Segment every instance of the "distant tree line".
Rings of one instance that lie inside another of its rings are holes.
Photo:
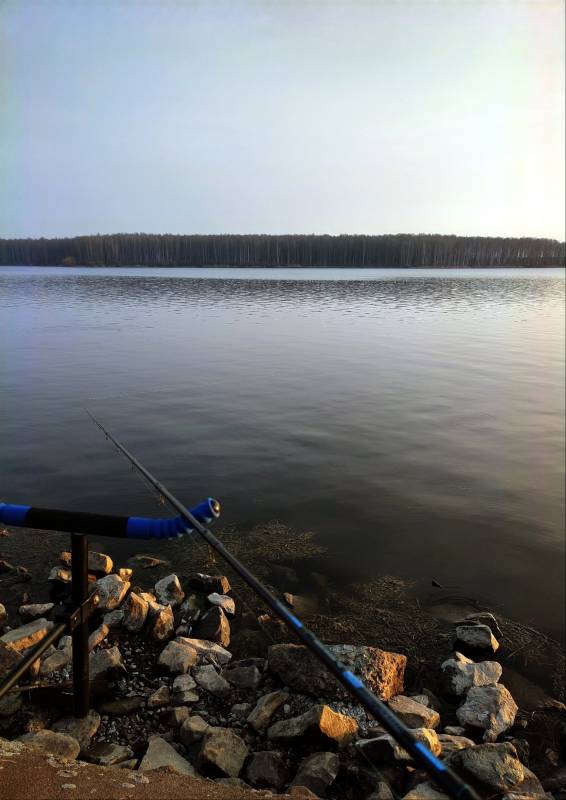
[[[442,267],[511,266],[560,266],[565,264],[565,244],[552,239],[526,238],[471,237],[432,234],[362,235],[186,235],[126,234],[96,235],[48,239],[0,239],[0,264],[44,266],[54,265],[113,266],[139,265],[168,267],[180,266],[268,266],[407,267],[433,266]]]

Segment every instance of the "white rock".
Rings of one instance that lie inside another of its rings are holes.
[[[234,616],[235,614],[235,603],[234,599],[226,595],[221,595],[217,593],[212,593],[208,595],[207,600],[211,605],[220,607],[227,615]]]
[[[441,666],[443,677],[443,684],[446,691],[453,695],[460,696],[464,694],[473,686],[483,686],[496,684],[501,676],[502,668],[498,662],[492,661],[485,661],[476,663],[456,651],[454,657],[445,661]]]
[[[475,648],[481,650],[490,649],[495,653],[500,646],[497,640],[493,635],[490,626],[478,624],[479,625],[460,625],[456,627],[456,635],[457,641],[461,642],[471,648]]]
[[[172,574],[163,578],[156,583],[154,589],[158,602],[164,605],[168,605],[175,606],[180,604],[183,600],[185,596],[178,578],[176,574]]]
[[[121,579],[118,575],[110,574],[96,581],[93,590],[98,594],[99,598],[98,608],[102,611],[110,611],[116,609],[121,603],[130,588],[130,583]]]
[[[500,734],[511,728],[514,723],[518,708],[508,690],[501,684],[491,686],[473,687],[469,689],[465,703],[456,712],[457,718],[461,724],[485,729],[484,742],[494,742]]]

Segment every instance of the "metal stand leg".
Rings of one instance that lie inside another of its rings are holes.
[[[80,622],[72,632],[73,658],[73,689],[74,717],[84,718],[89,712],[90,690],[89,682],[88,619]],[[72,604],[75,609],[80,608],[88,598],[88,540],[86,535],[71,533],[72,555]]]

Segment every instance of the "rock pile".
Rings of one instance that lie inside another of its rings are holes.
[[[93,707],[86,719],[42,717],[29,711],[23,730],[15,731],[21,740],[40,750],[101,765],[121,765],[141,772],[166,767],[181,774],[202,776],[222,782],[338,800],[390,800],[397,795],[409,800],[445,798],[400,745],[350,700],[336,680],[299,644],[275,644],[266,649],[265,657],[233,660],[230,650],[231,622],[239,613],[227,576],[197,574],[182,583],[174,573],[157,581],[152,592],[133,587],[132,569],[115,570],[109,556],[91,553],[88,564],[96,576],[91,588],[101,597],[91,636],[90,672],[93,683]],[[525,751],[513,728],[518,710],[509,690],[501,684],[501,664],[483,657],[498,650],[497,622],[486,617],[465,620],[455,629],[455,646],[465,645],[467,656],[457,650],[439,667],[443,701],[425,689],[418,695],[405,692],[406,656],[367,646],[331,645],[332,651],[378,695],[433,754],[447,763],[484,794],[512,800],[545,796],[542,786],[526,764]],[[23,623],[0,636],[0,673],[8,668],[51,627],[52,605],[26,604],[19,611]],[[70,679],[73,648],[70,637],[65,637],[40,660],[39,675],[53,681]],[[23,709],[20,693],[0,702],[0,722],[6,731]],[[66,583],[67,577],[54,568],[49,579]],[[479,660],[469,657],[476,650]]]

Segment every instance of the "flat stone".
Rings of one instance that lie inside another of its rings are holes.
[[[461,726],[446,726],[444,729],[444,734],[454,736],[463,736],[466,731],[465,727]]]
[[[267,734],[268,738],[275,743],[291,743],[307,736],[328,744],[334,744],[341,748],[353,741],[357,736],[358,724],[355,719],[333,711],[329,706],[320,704],[314,706],[306,712],[300,716],[279,721],[269,727]]]
[[[89,662],[90,678],[92,682],[103,678],[118,677],[126,674],[126,671],[119,648],[116,646],[90,653]]]
[[[18,613],[24,623],[27,623],[35,620],[38,618],[46,617],[54,607],[54,603],[38,603],[32,604],[21,605],[18,610]]]
[[[98,710],[102,715],[117,716],[122,716],[130,714],[139,709],[144,703],[144,698],[141,696],[131,696],[106,701],[98,706]]]
[[[168,605],[162,605],[153,600],[148,601],[148,614],[147,633],[152,640],[157,641],[164,641],[168,639],[173,635],[174,629],[174,617],[172,607]],[[143,595],[139,595],[144,599]]]
[[[484,742],[494,742],[500,734],[511,728],[514,723],[518,708],[508,690],[501,683],[493,686],[487,686],[473,687],[469,689],[464,705],[457,709],[456,716],[461,724],[485,729]]]
[[[260,697],[255,706],[247,718],[247,722],[256,732],[261,733],[266,729],[274,713],[289,699],[290,695],[283,691],[275,691]]]
[[[399,695],[389,700],[388,706],[401,720],[408,728],[422,728],[435,729],[440,723],[440,715],[434,710],[408,697]]]
[[[494,637],[490,627],[486,625],[479,624],[477,625],[460,625],[456,627],[456,641],[464,644],[468,647],[473,649],[497,651],[499,644],[496,638]]]
[[[155,584],[154,591],[158,602],[164,605],[176,606],[181,604],[185,595],[182,589],[178,576],[173,573],[161,579]]]
[[[53,626],[53,622],[48,621],[44,618],[40,618],[23,626],[13,629],[4,634],[0,638],[0,642],[13,648],[15,651],[20,652],[34,646],[41,641]]]
[[[124,613],[122,623],[124,628],[131,632],[140,632],[144,625],[148,614],[149,605],[147,601],[134,592],[130,592],[122,608]]]
[[[256,689],[260,684],[262,680],[262,674],[255,665],[245,666],[238,665],[238,661],[227,667],[223,670],[222,675],[233,685],[241,689]]]
[[[249,783],[253,786],[260,788],[266,787],[281,790],[288,780],[288,770],[282,755],[275,751],[260,751],[253,754],[247,767],[246,774]]]
[[[229,646],[230,642],[230,624],[222,608],[214,605],[205,615],[200,618],[195,628],[195,632],[200,638],[212,641],[220,645],[225,648]]]
[[[134,568],[139,567],[143,569],[151,569],[166,564],[167,562],[159,558],[150,555],[138,554],[128,559],[127,563],[131,564]]]
[[[36,732],[22,735],[18,740],[25,743],[29,746],[36,750],[70,760],[74,760],[78,757],[80,750],[80,745],[76,738],[70,735],[49,730],[44,729]]]
[[[110,611],[115,609],[121,604],[131,585],[128,581],[124,581],[117,574],[110,574],[96,581],[94,585],[94,591],[99,595],[99,602],[98,607],[100,611]]]
[[[166,767],[176,772],[181,774],[194,776],[195,771],[192,765],[184,758],[167,742],[160,736],[155,735],[150,737],[148,747],[139,767],[139,771],[145,772]]]
[[[160,686],[154,693],[150,695],[147,701],[147,706],[150,708],[154,708],[169,704],[171,697],[170,689],[166,686]]]
[[[217,673],[215,668],[211,665],[204,665],[193,669],[193,676],[197,684],[216,697],[223,699],[227,698],[231,693],[231,689],[230,685],[222,676]]]
[[[339,756],[335,753],[331,752],[320,752],[307,757],[301,764],[297,773],[292,783],[295,785],[305,786],[319,796],[326,797],[326,790],[334,781],[338,773],[340,766]]]
[[[99,727],[101,719],[99,714],[95,711],[91,709],[85,718],[65,717],[54,723],[51,727],[53,731],[66,734],[77,740],[80,746],[81,750],[87,750],[91,741]]]
[[[372,739],[360,740],[357,745],[360,751],[372,762],[378,762],[390,764],[400,764],[411,765],[413,760],[409,753],[389,734]],[[411,731],[417,740],[423,744],[436,756],[440,755],[442,748],[435,731],[427,728],[416,728]]]
[[[193,648],[184,644],[182,640],[177,640],[169,642],[161,653],[158,660],[158,665],[163,668],[174,674],[183,674],[187,672],[189,668],[196,664],[197,660],[197,651]]]
[[[85,761],[103,766],[111,766],[120,764],[132,758],[133,752],[129,747],[117,744],[103,742],[99,742],[88,749],[83,755]]]
[[[496,792],[506,792],[524,780],[525,774],[524,768],[518,759],[516,750],[511,743],[500,743],[496,744],[483,744],[457,751],[450,756],[450,766],[465,778],[474,781],[487,791]]]
[[[109,627],[105,623],[101,623],[98,628],[93,631],[89,636],[88,643],[89,651],[92,650],[99,645],[105,640],[109,633]]]
[[[199,770],[204,774],[214,777],[238,777],[248,754],[248,748],[244,740],[232,731],[224,728],[216,728],[205,735],[198,757]]]
[[[349,696],[337,681],[319,661],[303,645],[287,644],[279,644],[270,646],[268,656],[269,668],[283,683],[299,692],[320,697],[344,697]],[[381,699],[386,700],[402,693],[404,672],[407,661],[406,656],[381,650],[374,647],[347,645],[329,645],[330,651],[367,685],[369,689]]]
[[[201,740],[210,729],[210,725],[199,715],[193,715],[186,718],[182,724],[179,733],[179,740],[187,747],[188,747]]]
[[[458,696],[464,695],[472,686],[483,686],[497,684],[502,672],[502,666],[497,662],[493,661],[475,662],[456,651],[453,658],[447,660],[441,665],[444,690],[450,694]]]
[[[208,603],[213,606],[218,606],[229,616],[234,616],[236,611],[234,599],[226,595],[222,595],[215,592],[208,595],[207,598]]]
[[[72,653],[66,650],[56,650],[56,651],[40,662],[40,674],[42,676],[54,673],[59,671],[71,664],[72,658]]]
[[[176,641],[194,650],[197,656],[199,662],[207,662],[211,659],[220,665],[224,665],[230,662],[232,657],[231,653],[223,647],[218,644],[202,639],[186,637],[178,637]]]
[[[226,576],[218,575],[209,575],[198,573],[189,577],[187,585],[191,588],[208,595],[214,593],[225,595],[231,590],[230,582]]]

